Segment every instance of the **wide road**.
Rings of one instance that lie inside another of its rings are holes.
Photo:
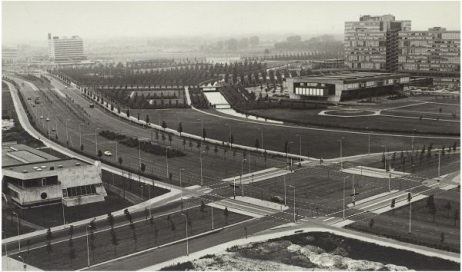
[[[120,270],[124,271],[133,270],[138,270],[159,263],[179,257],[184,256],[186,252],[186,242],[172,245],[148,251],[144,253],[119,260],[113,261],[109,263],[92,267],[88,270],[108,270],[113,271]],[[281,221],[277,222],[272,219],[264,217],[260,219],[248,222],[248,223],[236,226],[205,236],[200,237],[189,241],[189,254],[199,251],[227,242],[245,237],[245,231],[244,226],[247,230],[247,235],[251,235],[258,232],[268,229],[287,222]]]

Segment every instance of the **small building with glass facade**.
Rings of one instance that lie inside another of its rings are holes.
[[[4,192],[7,191],[12,201],[21,208],[23,208],[61,203],[66,206],[74,206],[103,201],[107,194],[101,180],[101,169],[100,162],[96,161],[94,165],[88,164],[82,161],[75,159],[61,159],[36,149],[23,145],[12,145],[8,146],[2,146],[2,155],[3,163],[2,167]]]

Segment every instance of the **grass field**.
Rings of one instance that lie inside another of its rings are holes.
[[[94,240],[95,249],[90,252],[91,258],[91,264],[99,263],[149,248],[184,238],[186,223],[185,218],[179,211],[170,215],[171,222],[167,221],[167,216],[156,217],[152,226],[149,221],[142,220],[134,224],[135,228],[134,231],[127,225],[115,228],[115,232],[118,240],[118,246],[114,247],[111,243],[111,237],[109,231],[109,226],[99,226],[94,235]],[[73,238],[73,248],[75,251],[75,258],[71,260],[70,249],[68,241],[61,242],[57,244],[52,244],[52,251],[49,255],[43,246],[21,254],[26,263],[44,270],[70,270],[81,269],[87,266],[87,259],[86,236]],[[191,220],[191,226],[187,227],[189,236],[205,232],[211,229],[211,210],[207,206],[203,216],[197,207],[187,211]],[[249,217],[230,212],[226,218],[221,210],[214,210],[214,224],[215,228],[219,228],[248,219]],[[175,230],[172,230],[172,221],[175,226]],[[13,255],[12,258],[17,258],[17,255]]]
[[[373,217],[374,223],[372,229],[369,225],[369,220],[360,221],[348,226],[349,228],[395,239],[415,244],[456,252],[460,252],[460,221],[454,217],[455,213],[460,213],[460,192],[456,190],[452,190],[435,195],[436,213],[434,219],[427,206],[427,199],[425,199],[412,203],[412,225],[411,234],[408,233],[409,205],[407,205],[381,215]],[[446,208],[447,202],[451,202],[451,210]],[[444,233],[444,241],[441,240],[441,233]]]

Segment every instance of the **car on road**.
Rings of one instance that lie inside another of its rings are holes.
[[[273,196],[269,199],[273,202],[280,203],[280,204],[284,203],[284,201],[282,197],[278,196]]]
[[[104,154],[106,156],[112,156],[112,153],[109,151],[105,151]]]

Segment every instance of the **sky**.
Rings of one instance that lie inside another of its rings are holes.
[[[35,42],[42,41],[46,46],[47,32],[55,36],[68,36],[77,35],[85,39],[91,39],[117,37],[163,37],[224,36],[260,34],[343,34],[344,21],[358,21],[360,15],[373,15],[394,14],[397,20],[412,20],[412,30],[424,30],[434,26],[439,26],[454,30],[460,30],[460,5],[458,1],[447,2],[437,1],[418,2],[414,1],[375,2],[369,1],[354,2],[340,1],[318,2],[306,1],[286,2],[288,1],[252,2],[233,1],[203,2],[187,1],[163,2],[159,1],[149,2],[128,2],[116,1],[94,2],[67,2],[56,1],[50,2],[2,1],[2,44]]]

